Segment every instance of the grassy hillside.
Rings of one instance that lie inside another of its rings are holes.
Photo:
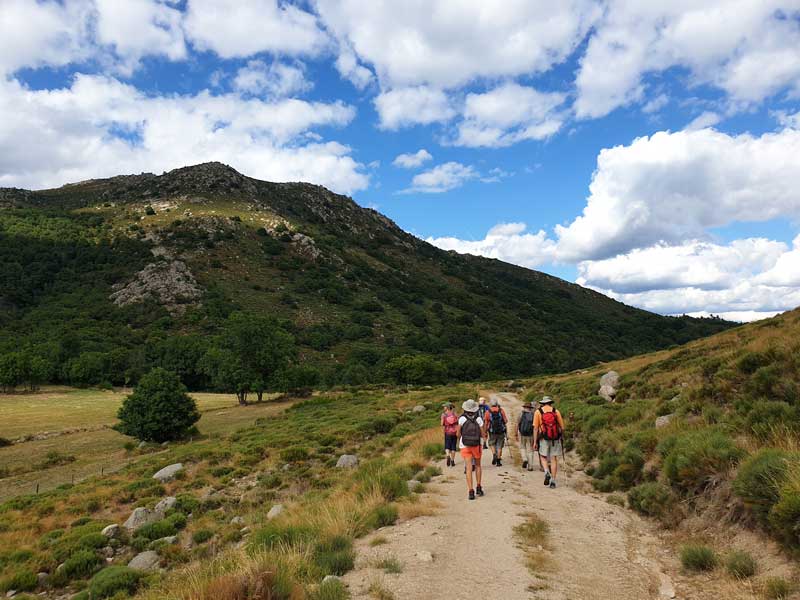
[[[550,276],[497,261],[442,251],[408,234],[375,211],[359,207],[351,200],[310,184],[274,184],[247,178],[223,165],[212,163],[156,175],[126,176],[90,181],[45,191],[0,190],[0,384],[9,387],[49,381],[80,385],[131,383],[156,364],[177,371],[191,389],[208,389],[216,384],[201,360],[233,312],[274,317],[295,339],[292,363],[313,368],[284,376],[283,386],[354,384],[386,381],[429,383],[557,372],[679,344],[730,327],[719,319],[666,318],[626,306],[597,293]]]
[[[744,525],[768,534],[793,553],[800,550],[800,350],[800,309],[764,321],[755,323],[671,350],[604,365],[587,371],[533,381],[532,398],[545,392],[556,395],[565,414],[573,413],[571,443],[588,465],[597,490],[627,492],[627,502],[633,509],[691,533],[699,524],[687,517],[700,515],[718,530],[721,523]],[[600,375],[612,368],[621,374],[617,403],[610,404],[596,395]]]
[[[159,445],[129,446],[120,461],[130,463],[117,471],[35,495],[21,495],[0,504],[0,591],[71,593],[87,590],[77,598],[125,597],[136,589],[147,598],[203,599],[268,598],[346,598],[339,585],[318,586],[325,574],[340,574],[352,568],[354,538],[395,522],[398,517],[425,513],[406,483],[412,477],[425,483],[438,472],[426,466],[430,428],[437,423],[440,402],[460,399],[476,390],[455,386],[401,394],[365,392],[314,397],[227,431],[208,427],[204,417],[199,424],[202,435],[194,440],[163,447]],[[107,524],[123,523],[136,507],[152,508],[168,495],[178,500],[161,521],[110,540],[100,533]],[[134,554],[153,549],[166,573],[143,576],[124,567]],[[151,477],[158,469],[180,461],[185,468],[174,481],[162,484]],[[337,457],[344,452],[359,455],[359,469],[336,469]],[[286,510],[277,518],[267,518],[268,511],[278,503]],[[231,408],[229,414],[250,413],[256,406]],[[5,452],[27,443],[0,449],[0,460]],[[48,573],[42,582],[37,581],[37,573]],[[422,412],[410,410],[415,406],[426,406]],[[162,539],[178,534],[178,540]]]

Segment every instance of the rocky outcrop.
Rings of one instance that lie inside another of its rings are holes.
[[[281,504],[273,505],[267,514],[267,519],[273,519],[277,517],[284,512],[284,506]]]
[[[176,464],[169,465],[163,468],[154,474],[152,478],[163,482],[167,482],[172,480],[184,468],[182,463],[174,463]]]
[[[160,559],[158,554],[154,551],[146,551],[137,555],[128,563],[128,567],[132,569],[148,572],[152,572],[157,570],[159,565]]]
[[[351,455],[345,454],[341,455],[337,461],[336,466],[338,468],[354,468],[358,466],[359,461],[357,455]]]
[[[668,426],[674,417],[674,414],[670,414],[657,417],[655,421],[655,428],[659,429]]]
[[[150,300],[154,300],[173,314],[180,314],[189,306],[197,303],[202,296],[203,292],[189,269],[184,262],[177,260],[172,260],[148,264],[145,268],[138,272],[130,282],[123,284],[116,284],[110,298],[117,306],[125,306]]]
[[[156,522],[162,519],[164,515],[161,513],[142,507],[137,507],[130,515],[123,525],[129,531],[133,532],[145,526]]]
[[[597,394],[610,402],[614,402],[617,394],[619,382],[619,374],[614,371],[609,371],[600,378],[600,387]]]

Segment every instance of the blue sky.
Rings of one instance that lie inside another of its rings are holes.
[[[708,0],[687,4],[668,2],[489,0],[322,0],[287,2],[264,0],[2,0],[0,14],[0,186],[49,187],[88,178],[144,171],[158,172],[209,160],[222,160],[248,175],[269,180],[305,180],[326,185],[388,215],[405,229],[444,248],[494,257],[561,276],[637,306],[666,314],[719,314],[742,321],[763,318],[800,304],[800,1]]]

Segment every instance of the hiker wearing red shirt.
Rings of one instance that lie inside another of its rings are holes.
[[[540,407],[534,415],[534,448],[538,450],[540,457],[546,460],[548,467],[545,474],[544,484],[552,489],[556,488],[556,479],[558,468],[558,457],[563,454],[563,446],[562,441],[564,429],[563,419],[559,411],[553,407],[553,399],[545,395],[540,402]]]
[[[448,402],[444,406],[444,411],[441,417],[441,425],[443,429],[445,450],[446,454],[447,466],[451,467],[455,465],[455,456],[457,448],[458,417],[453,410],[454,405]]]

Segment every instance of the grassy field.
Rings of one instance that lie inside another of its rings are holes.
[[[33,440],[0,448],[0,501],[21,494],[47,490],[97,474],[115,471],[139,459],[126,451],[124,445],[131,440],[110,428],[116,421],[116,412],[126,393],[113,391],[85,390],[60,387],[44,389],[34,394],[0,394],[0,437],[11,439],[47,432],[57,432],[79,428],[83,430],[38,440]],[[257,419],[270,416],[289,406],[291,402],[267,402],[240,407],[234,395],[203,393],[193,393],[202,414],[198,427],[202,435],[222,436],[253,423]]]

